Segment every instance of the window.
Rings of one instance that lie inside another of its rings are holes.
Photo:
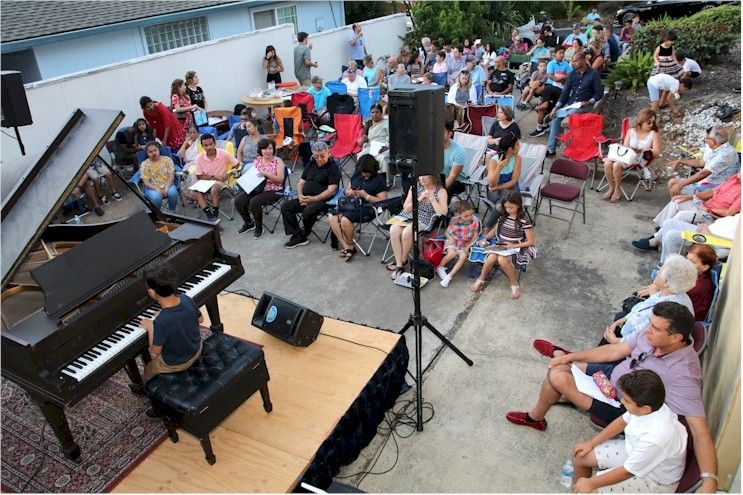
[[[206,17],[198,17],[180,21],[145,27],[144,31],[148,50],[150,54],[156,53],[209,40],[207,21]]]
[[[289,5],[289,6],[274,8],[276,9],[257,11],[253,12],[254,23],[255,29],[260,29],[286,23],[292,23],[294,26],[294,31],[296,35],[298,32],[298,26],[297,9],[295,5]]]

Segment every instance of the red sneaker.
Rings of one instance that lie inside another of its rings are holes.
[[[527,412],[522,412],[512,411],[506,414],[506,419],[511,422],[518,425],[528,426],[540,431],[546,430],[547,426],[546,420],[535,421],[530,419]]]
[[[549,358],[554,358],[554,352],[557,350],[561,351],[567,354],[571,354],[571,351],[560,347],[546,340],[540,339],[535,339],[533,342],[533,347],[541,354]]]

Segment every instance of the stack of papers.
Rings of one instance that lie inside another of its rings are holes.
[[[199,180],[189,188],[190,190],[203,193],[207,193],[216,182],[215,180]]]

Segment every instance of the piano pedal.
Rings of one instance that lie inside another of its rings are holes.
[[[128,385],[132,393],[138,396],[145,396],[146,394],[145,389],[143,384],[139,384],[131,382]]]

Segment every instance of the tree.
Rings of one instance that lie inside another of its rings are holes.
[[[350,24],[384,16],[392,14],[398,11],[401,7],[398,2],[380,1],[345,1],[344,6],[346,23]]]

